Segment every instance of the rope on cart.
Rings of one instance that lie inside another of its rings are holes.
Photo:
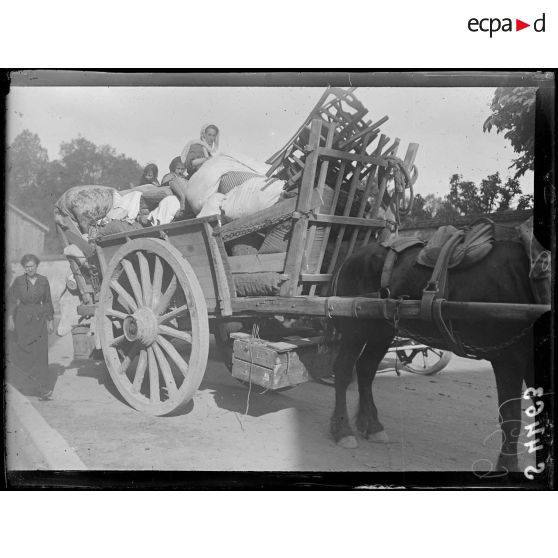
[[[249,380],[248,379],[249,386],[247,396],[246,407],[244,415],[248,415],[249,408],[250,398],[252,386],[252,369],[254,362],[253,354],[253,350],[254,344],[260,342],[261,339],[259,335],[259,323],[255,321],[252,327],[252,331],[250,340],[249,344],[250,352],[250,357]]]
[[[407,215],[412,209],[414,198],[414,191],[413,186],[418,177],[418,170],[415,164],[413,165],[410,172],[406,168],[403,160],[394,156],[386,156],[387,167],[378,169],[378,183],[381,183],[386,173],[388,173],[388,180],[394,180],[394,188],[393,193],[390,198],[389,205],[394,215],[398,227],[400,225],[401,217]],[[405,194],[405,190],[409,190],[409,198],[406,202]]]

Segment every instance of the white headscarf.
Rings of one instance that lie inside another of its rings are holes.
[[[182,151],[181,155],[181,159],[184,164],[186,161],[186,157],[190,149],[194,145],[201,145],[204,151],[204,156],[208,158],[218,152],[219,144],[219,128],[213,124],[209,123],[204,125],[201,129],[200,134],[200,139],[190,140],[192,141],[188,142]],[[214,128],[217,132],[217,134],[213,145],[210,145],[207,141],[206,132],[209,127]]]

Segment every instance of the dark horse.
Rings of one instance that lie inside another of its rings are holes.
[[[522,383],[533,386],[533,330],[528,323],[519,323],[469,320],[464,315],[462,319],[452,321],[452,327],[459,332],[463,343],[475,355],[490,361],[494,369],[498,396],[502,441],[497,470],[518,471],[517,449],[521,420]],[[335,385],[335,407],[331,422],[331,434],[341,447],[354,448],[358,443],[351,427],[347,410],[346,391],[352,379],[352,371],[356,368],[359,397],[359,406],[356,418],[356,428],[363,437],[377,441],[388,441],[373,399],[372,384],[379,364],[393,340],[395,333],[394,324],[387,321],[346,318],[336,318],[334,323],[340,338],[340,351],[334,363]],[[449,289],[448,300],[470,302],[535,303],[529,279],[530,261],[523,246],[518,241],[496,241],[492,250],[484,259],[468,268],[449,271]],[[337,296],[354,296],[378,291],[384,262],[388,250],[379,244],[372,242],[346,260],[338,275],[336,292]],[[390,285],[391,298],[407,297],[419,301],[433,270],[414,263],[421,246],[409,248],[400,254],[392,273]],[[433,323],[409,320],[398,324],[412,337],[429,338],[429,345],[453,351]]]

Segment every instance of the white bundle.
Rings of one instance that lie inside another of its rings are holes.
[[[203,206],[201,210],[197,215],[197,217],[204,217],[212,215],[221,215],[221,205],[223,201],[226,197],[225,195],[217,192],[210,196],[207,200]]]
[[[249,172],[253,172],[253,169],[233,157],[224,154],[220,154],[210,158],[204,163],[188,182],[185,192],[186,198],[193,211],[198,214],[209,198],[218,191],[220,179],[225,174],[230,171]]]
[[[272,206],[280,200],[284,186],[284,182],[279,180],[270,181],[264,177],[255,177],[236,187],[226,195],[219,193],[215,193],[209,196],[198,215],[200,217],[211,215],[219,215],[224,217],[228,221],[235,220],[258,212]]]
[[[121,196],[115,191],[113,194],[113,208],[106,214],[105,221],[107,222],[111,220],[125,220],[131,223],[136,219],[140,209],[141,192],[136,192],[134,191]]]
[[[246,181],[229,192],[221,203],[221,210],[227,218],[233,220],[253,214],[272,206],[280,200],[284,186],[284,182],[279,180],[275,180],[271,182],[265,178],[256,177]]]

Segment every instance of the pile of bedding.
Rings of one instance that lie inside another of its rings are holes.
[[[227,222],[256,213],[261,210],[270,207],[282,199],[285,185],[284,181],[266,177],[230,155],[219,154],[206,161],[188,182],[185,194],[187,201],[199,217],[218,214]]]

